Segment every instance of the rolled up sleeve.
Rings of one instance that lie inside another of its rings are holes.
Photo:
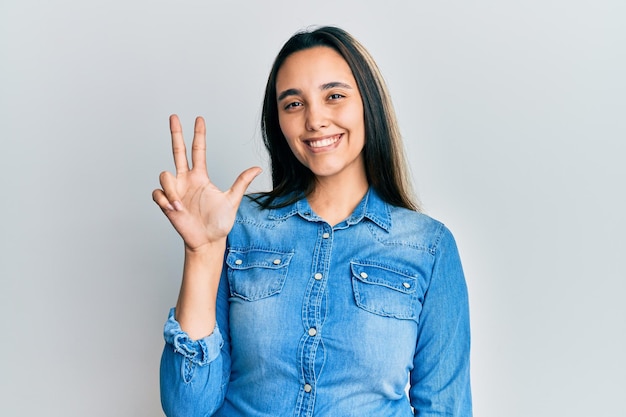
[[[164,328],[165,347],[161,358],[160,373],[161,403],[165,414],[169,417],[182,417],[211,416],[221,405],[224,398],[223,366],[222,349],[225,344],[217,324],[211,335],[199,340],[192,340],[182,329],[174,317],[175,309],[172,307]]]

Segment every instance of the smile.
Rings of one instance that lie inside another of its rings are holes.
[[[309,146],[313,148],[321,148],[333,145],[339,141],[342,135],[342,134],[332,136],[318,139],[310,140],[306,140],[305,142]]]

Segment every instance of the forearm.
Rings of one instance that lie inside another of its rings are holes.
[[[224,257],[226,238],[217,242],[205,245],[201,250],[190,251],[186,247],[182,282],[178,300],[176,306],[175,316],[181,327],[193,340],[198,340],[211,334],[215,328],[216,318],[216,299]]]

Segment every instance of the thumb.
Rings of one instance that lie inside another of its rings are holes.
[[[235,200],[236,206],[240,203],[246,190],[254,179],[263,171],[260,167],[251,167],[241,173],[234,182],[229,191],[228,191]]]

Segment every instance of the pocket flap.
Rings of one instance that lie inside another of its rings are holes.
[[[350,263],[353,276],[360,281],[367,284],[379,285],[407,294],[413,293],[417,290],[418,278],[407,274],[392,270],[380,265],[360,263],[354,261]]]
[[[245,250],[238,250],[230,249],[227,256],[226,262],[230,269],[239,270],[260,267],[260,268],[277,269],[288,266],[294,252],[286,252],[288,253],[266,250],[255,249]]]

